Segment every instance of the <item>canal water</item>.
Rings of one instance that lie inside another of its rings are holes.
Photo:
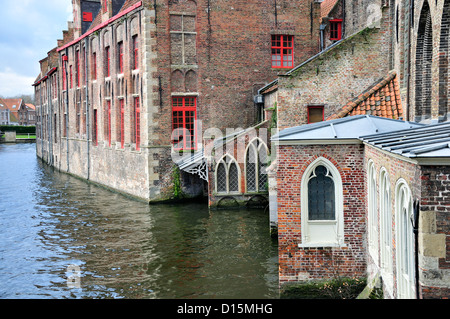
[[[206,204],[148,205],[84,182],[66,174],[60,173],[43,163],[36,157],[35,144],[0,144],[0,299],[59,298],[148,298],[157,299],[278,298],[278,285],[277,242],[270,237],[268,213],[261,210],[231,210],[209,211]]]

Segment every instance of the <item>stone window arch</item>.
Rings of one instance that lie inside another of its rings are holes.
[[[379,192],[380,224],[380,242],[381,264],[381,273],[386,287],[392,295],[393,284],[392,239],[392,220],[391,197],[389,174],[384,167],[380,171]]]
[[[367,171],[367,179],[368,201],[368,211],[367,222],[369,251],[371,254],[375,263],[378,264],[378,207],[377,202],[378,198],[377,193],[376,168],[372,160],[370,160],[368,164]]]
[[[415,273],[414,250],[414,240],[413,227],[414,215],[411,191],[407,183],[404,179],[400,179],[396,184],[395,193],[396,237],[396,262],[397,294],[397,298],[402,299],[411,299],[415,298]]]
[[[266,144],[259,138],[254,138],[248,145],[246,150],[245,163],[246,188],[246,192],[261,192],[267,190],[267,178],[266,165],[268,161],[268,149]]]
[[[216,166],[215,173],[215,179],[216,183],[215,187],[218,194],[240,193],[240,169],[238,164],[236,160],[231,156],[227,154],[220,159]]]
[[[444,4],[443,12],[441,22],[442,20],[442,24],[440,32],[439,64],[439,114],[440,120],[444,121],[449,119],[450,113],[450,101],[449,103],[450,90],[449,81],[450,83],[449,72],[450,48],[450,0],[446,0]]]
[[[343,199],[343,189],[341,176],[337,168],[326,158],[319,157],[307,167],[302,177],[301,184],[301,221],[302,243],[298,246],[303,247],[323,247],[344,246]]]
[[[431,76],[432,76],[433,39],[432,32],[432,21],[430,9],[428,1],[424,1],[418,24],[416,54],[416,62],[415,97],[415,113],[416,121],[420,121],[431,118],[432,86]]]

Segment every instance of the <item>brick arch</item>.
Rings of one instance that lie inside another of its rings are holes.
[[[198,91],[197,84],[197,74],[194,70],[190,70],[186,72],[185,77],[185,88],[186,92],[196,92]]]
[[[416,54],[416,69],[415,90],[416,94],[415,103],[415,116],[418,121],[431,118],[432,86],[432,79],[431,81],[432,71],[433,42],[432,31],[432,18],[428,1],[425,1],[422,8],[418,24]]]
[[[170,0],[169,3],[170,9],[182,12],[196,13],[197,5],[196,1],[192,0]]]
[[[171,75],[171,84],[172,92],[185,92],[185,86],[184,81],[185,83],[185,78],[184,74],[181,70],[177,69],[178,70],[174,70]]]
[[[449,99],[448,98],[450,94],[449,89],[449,66],[450,44],[450,0],[446,0],[444,4],[441,23],[440,39],[439,58],[439,116],[441,120],[446,120],[450,111]]]

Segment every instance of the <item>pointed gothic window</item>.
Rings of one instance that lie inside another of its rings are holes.
[[[301,183],[301,211],[302,243],[298,245],[301,247],[320,247],[343,246],[344,244],[343,201],[343,191],[342,180],[339,172],[335,166],[327,159],[320,157],[308,166],[303,175]]]
[[[216,167],[216,173],[215,177],[216,181],[216,192],[228,194],[229,193],[235,193],[239,192],[239,188],[240,174],[239,167],[235,159],[228,155],[225,155],[218,163]]]
[[[248,145],[246,153],[245,162],[246,186],[246,192],[262,192],[267,191],[267,179],[266,166],[268,159],[268,149],[266,145],[263,141],[258,138],[256,138]]]

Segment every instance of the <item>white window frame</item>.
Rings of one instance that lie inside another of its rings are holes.
[[[228,154],[226,154],[218,161],[215,167],[215,174],[214,172],[215,180],[215,189],[216,193],[220,195],[225,194],[240,194],[241,192],[241,172],[240,167],[237,162],[235,158]],[[237,166],[238,178],[238,191],[234,191],[230,192],[229,187],[229,175],[230,169],[232,165],[236,165]],[[217,184],[218,179],[217,176],[218,169],[221,164],[225,164],[226,182],[226,192],[221,191],[221,192],[218,191]],[[229,158],[229,162],[227,163],[226,157],[227,158]]]
[[[378,241],[379,237],[378,230],[378,210],[377,201],[378,199],[377,192],[376,169],[373,161],[369,160],[367,168],[367,180],[368,202],[368,213],[367,220],[368,238],[368,242],[369,252],[372,258],[376,265],[380,264],[379,263],[379,246]]]
[[[413,222],[414,214],[412,197],[410,188],[405,180],[402,178],[397,181],[395,190],[395,203],[396,229],[395,233],[396,237],[396,255],[397,289],[397,299],[412,299],[416,298],[415,277],[414,244]]]
[[[244,166],[245,176],[245,189],[247,193],[258,193],[264,191],[259,188],[259,178],[260,174],[264,174],[265,173],[260,173],[259,168],[261,162],[260,153],[263,148],[266,154],[266,163],[262,163],[266,165],[269,158],[269,150],[265,142],[261,139],[257,137],[250,141],[247,146],[245,152]],[[256,190],[248,190],[247,181],[248,174],[247,165],[247,154],[251,151],[256,152],[255,157],[256,161],[255,166],[255,182]],[[259,141],[259,146],[257,147],[255,142]]]
[[[392,209],[391,192],[389,174],[387,170],[383,167],[380,171],[380,192],[379,196],[380,218],[381,222],[380,231],[381,272],[385,286],[392,297],[393,289],[393,266],[392,243],[393,234],[392,233],[393,226],[392,215]]]
[[[338,170],[327,158],[319,157],[309,165],[302,176],[301,185],[301,221],[302,242],[298,247],[345,247],[344,236],[343,190],[342,178]],[[335,220],[309,220],[308,205],[308,183],[317,166],[324,166],[330,172],[334,182],[335,192]]]

